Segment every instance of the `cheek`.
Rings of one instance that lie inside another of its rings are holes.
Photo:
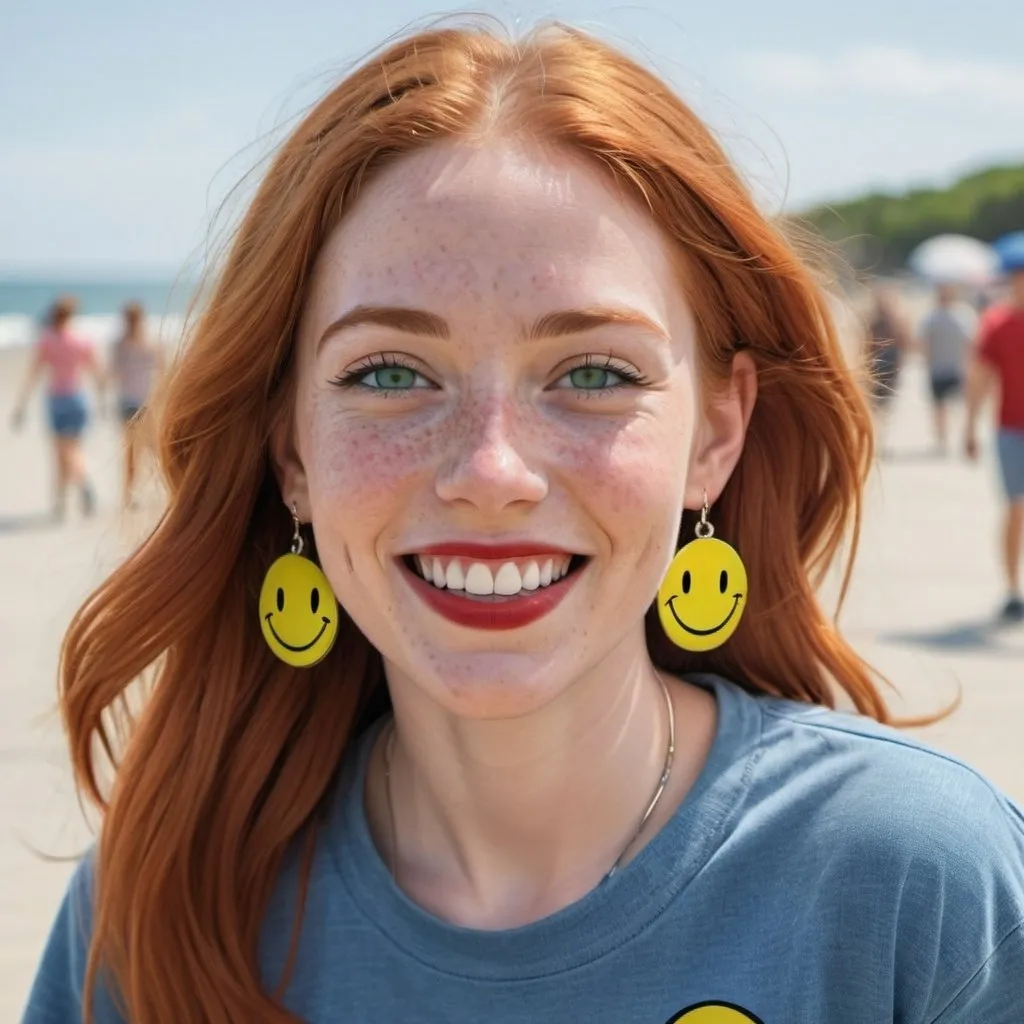
[[[358,533],[377,533],[385,520],[393,517],[397,506],[408,504],[408,490],[421,482],[436,460],[437,440],[433,426],[423,425],[411,430],[408,417],[384,416],[373,419],[356,417],[333,408],[326,402],[312,404],[306,417],[298,423],[298,433],[312,507],[317,518],[334,537],[350,537]]]
[[[612,522],[628,521],[642,530],[642,523],[658,529],[666,516],[671,522],[678,519],[685,485],[692,426],[688,418],[643,413],[622,424],[596,423],[584,430],[558,431],[552,438],[552,460],[568,483],[598,518]]]

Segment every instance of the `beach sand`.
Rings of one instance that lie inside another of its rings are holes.
[[[962,689],[963,705],[949,720],[913,733],[974,765],[1018,800],[1024,801],[1024,746],[1019,739],[1024,716],[1024,629],[991,629],[993,614],[1004,596],[998,567],[996,529],[1000,509],[995,471],[989,454],[979,466],[931,458],[923,368],[912,364],[904,375],[892,425],[893,459],[880,465],[871,482],[859,562],[841,624],[848,638],[901,692],[891,703],[898,712],[923,714],[940,709]],[[97,518],[83,522],[74,507],[64,527],[48,526],[43,518],[50,501],[49,452],[38,398],[22,433],[10,434],[6,425],[25,357],[21,351],[0,353],[0,709],[0,1021],[18,1020],[44,941],[74,864],[43,858],[80,854],[91,840],[75,798],[59,722],[53,714],[59,648],[64,627],[84,596],[139,539],[157,512],[156,504],[125,517],[117,509],[120,484],[119,431],[113,418],[98,419],[86,445],[102,502]]]

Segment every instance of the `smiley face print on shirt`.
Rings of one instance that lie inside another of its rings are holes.
[[[765,1024],[760,1018],[739,1006],[728,1003],[713,1001],[693,1005],[681,1011],[666,1022],[666,1024]]]

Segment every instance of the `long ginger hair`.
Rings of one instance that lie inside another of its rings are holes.
[[[715,527],[743,553],[751,583],[745,620],[727,646],[704,654],[684,654],[667,643],[653,614],[647,617],[648,640],[655,663],[671,672],[718,671],[748,689],[831,706],[841,689],[861,712],[885,720],[888,714],[869,671],[817,604],[815,584],[859,526],[862,487],[872,456],[870,418],[858,383],[846,365],[823,293],[784,235],[760,211],[707,128],[661,80],[609,46],[573,29],[547,26],[516,42],[486,27],[431,30],[396,43],[348,76],[305,116],[275,156],[245,216],[167,388],[160,427],[160,457],[169,495],[167,511],[149,539],[87,600],[66,634],[61,671],[62,707],[79,784],[105,815],[95,863],[96,887],[87,992],[101,980],[114,988],[133,1024],[296,1022],[262,983],[256,952],[263,914],[286,851],[311,849],[346,748],[384,693],[380,657],[344,614],[335,647],[317,667],[297,671],[277,661],[262,641],[256,608],[261,575],[288,543],[291,525],[267,456],[272,426],[291,413],[294,335],[317,253],[371,178],[388,165],[440,140],[526,136],[593,162],[623,194],[645,205],[677,255],[699,328],[701,373],[706,388],[728,377],[734,352],[746,350],[758,367],[759,393],[742,457],[714,512]],[[149,669],[155,675],[141,711],[128,716],[133,683]],[[108,792],[101,779],[108,760],[117,769]],[[679,542],[693,534],[686,516]]]

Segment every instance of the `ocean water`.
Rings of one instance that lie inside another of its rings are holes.
[[[79,312],[74,322],[75,328],[100,344],[106,344],[115,339],[120,329],[120,312],[125,304],[132,301],[141,303],[147,312],[149,329],[165,341],[173,338],[180,330],[195,287],[193,283],[182,281],[97,281],[6,279],[0,278],[0,348],[28,345],[37,336],[45,313],[57,296],[72,295],[79,301]]]

